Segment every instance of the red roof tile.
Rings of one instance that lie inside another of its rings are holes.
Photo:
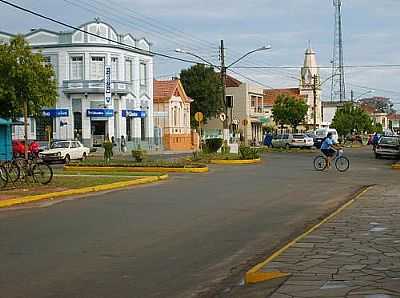
[[[174,79],[176,80],[172,80],[162,81],[154,80],[154,84],[153,97],[155,102],[159,102],[168,101],[173,95],[177,94],[185,101],[193,101],[192,99],[187,96],[180,81],[181,80]]]
[[[293,96],[296,98],[300,99],[304,99],[304,96],[300,95],[300,89],[298,88],[284,88],[282,89],[272,89],[264,90],[264,105],[271,106],[273,106],[278,96],[282,94],[287,95]]]
[[[225,81],[226,87],[239,87],[242,83],[241,81],[237,80],[238,79],[231,77],[233,76],[226,75],[226,77]]]

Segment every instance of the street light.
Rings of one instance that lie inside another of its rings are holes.
[[[215,65],[211,62],[208,61],[200,56],[193,53],[189,51],[178,48],[175,51],[175,52],[185,54],[190,55],[199,59],[207,64],[216,68],[220,68],[219,67]]]
[[[198,55],[185,50],[179,49],[174,50],[178,53],[182,53],[190,55],[197,58],[211,66],[216,68],[220,70],[221,78],[221,83],[223,87],[222,97],[224,106],[225,114],[227,114],[228,109],[226,101],[226,71],[234,65],[248,56],[253,53],[266,50],[270,50],[272,47],[269,45],[263,46],[259,48],[253,50],[246,53],[236,60],[227,66],[225,64],[224,42],[221,40],[220,52],[221,62],[221,66],[217,66]],[[229,132],[228,118],[227,117],[223,123],[224,133],[224,140],[228,141],[230,133]],[[232,107],[231,109],[231,115],[230,120],[232,124]]]
[[[359,97],[354,98],[354,92],[355,91],[351,90],[351,101],[353,102],[359,99],[363,96],[367,94],[373,93],[376,91],[374,90],[369,90],[365,92],[358,96]]]

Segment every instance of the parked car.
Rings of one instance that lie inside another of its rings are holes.
[[[40,152],[39,156],[46,162],[58,162],[63,161],[66,165],[72,160],[82,160],[86,159],[90,152],[89,148],[85,147],[78,141],[57,141],[52,143],[50,149]]]
[[[326,128],[316,129],[315,134],[314,145],[319,149],[321,146],[323,141],[327,136],[329,132],[332,133],[332,138],[335,143],[338,143],[338,134],[336,130],[337,129],[335,129]]]
[[[399,158],[400,156],[400,138],[398,137],[388,137],[384,136],[380,138],[380,139],[374,150],[375,156],[378,159],[385,156],[388,157],[394,157]]]
[[[272,146],[276,148],[289,148],[296,147],[298,148],[311,147],[315,144],[314,143],[313,139],[304,134],[281,134],[283,135],[278,135],[273,138],[272,141]]]
[[[310,148],[314,146],[314,142],[313,138],[305,134],[296,134],[292,135],[289,135],[289,139],[290,141],[289,145],[290,147],[305,148]]]
[[[276,148],[287,147],[289,148],[289,134],[283,134],[279,135],[275,135],[272,140],[272,147]]]

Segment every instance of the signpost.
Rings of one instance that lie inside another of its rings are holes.
[[[244,127],[244,144],[246,147],[247,143],[247,130],[248,120],[246,119],[245,118],[242,122],[242,123]]]
[[[204,116],[202,112],[196,112],[194,116],[195,120],[198,122],[199,134],[200,138],[199,145],[201,151],[202,149],[202,133],[201,124],[204,118]]]
[[[111,76],[112,70],[111,72],[111,67],[110,65],[106,65],[105,67],[104,76],[104,90],[105,102],[105,106],[111,106],[112,104],[111,82],[112,79]]]

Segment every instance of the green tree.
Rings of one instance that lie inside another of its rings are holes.
[[[292,96],[284,94],[280,94],[277,98],[272,109],[273,116],[275,123],[277,123],[282,129],[284,125],[290,125],[295,131],[299,124],[303,122],[307,113],[308,109],[308,105],[302,100],[297,99]]]
[[[45,64],[43,56],[39,53],[33,53],[30,47],[22,36],[17,36],[8,43],[0,44],[0,116],[14,119],[23,115],[24,105],[25,101],[27,104],[29,116],[34,116],[40,114],[43,107],[54,106],[57,96],[57,90],[54,71],[51,66]]]
[[[336,111],[333,121],[331,126],[337,130],[340,136],[345,136],[354,132],[362,133],[367,132],[372,132],[374,129],[371,119],[368,114],[358,107],[353,105],[352,103],[346,103],[344,106]]]
[[[191,68],[181,71],[180,75],[180,79],[187,95],[195,100],[191,105],[191,120],[192,124],[195,124],[194,115],[197,112],[203,112],[205,121],[211,117],[213,117],[219,112],[223,111],[224,105],[222,101],[222,86],[219,75],[212,69],[214,68],[199,64],[191,67]]]

